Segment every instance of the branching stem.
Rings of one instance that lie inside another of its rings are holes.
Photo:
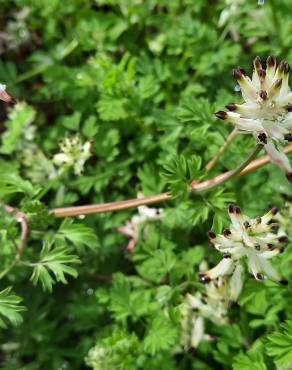
[[[172,199],[170,193],[162,193],[156,195],[140,198],[108,203],[70,207],[52,209],[51,213],[58,217],[63,217],[83,215],[115,211],[131,208],[144,205],[154,204]],[[231,178],[238,175],[242,175],[255,170],[270,162],[269,161],[269,156],[264,156],[260,158],[252,161],[263,146],[257,145],[245,161],[235,169],[219,175],[212,179],[201,182],[194,180],[190,186],[190,191],[195,192],[202,192],[210,190],[219,185],[225,182]],[[288,145],[284,150],[285,153],[292,153],[292,145]]]

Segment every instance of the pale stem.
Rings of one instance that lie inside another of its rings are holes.
[[[234,169],[223,174],[219,175],[212,179],[204,181],[205,182],[200,183],[196,183],[193,185],[191,184],[190,188],[190,192],[193,193],[201,193],[207,191],[208,191],[219,185],[224,183],[233,177],[237,175],[253,160],[263,147],[263,144],[257,144],[250,154],[249,155],[239,166]]]
[[[108,203],[70,207],[52,209],[51,213],[57,217],[65,217],[99,213],[115,211],[136,207],[143,205],[148,205],[166,201],[171,199],[171,194],[167,193],[162,193],[156,195],[140,198]],[[255,170],[269,163],[269,158],[267,155],[252,161],[250,157],[234,170],[219,175],[210,180],[199,182],[195,180],[191,183],[190,187],[193,192],[196,192],[196,188],[202,191],[208,190],[226,181],[235,175],[240,176]],[[292,153],[292,144],[284,148],[285,154]],[[259,151],[261,149],[257,147],[253,150]],[[257,154],[252,153],[252,158]]]
[[[206,170],[209,171],[213,168],[226,149],[231,143],[237,134],[238,132],[238,128],[235,127],[229,135],[223,144],[219,149],[215,156],[210,160],[206,166]]]

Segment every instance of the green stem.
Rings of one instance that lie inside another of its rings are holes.
[[[50,181],[49,182],[47,186],[36,196],[36,200],[40,200],[42,198],[50,191],[52,187],[62,179],[68,171],[68,168],[65,168],[65,169]]]
[[[217,181],[210,180],[210,182],[203,182],[201,187],[199,183],[195,188],[191,188],[190,191],[191,193],[196,194],[203,193],[209,191],[226,182],[240,173],[257,155],[261,150],[264,146],[262,144],[258,143],[246,159],[237,167],[233,170],[228,172],[220,177],[215,180]]]

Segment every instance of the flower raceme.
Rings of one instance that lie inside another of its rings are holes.
[[[279,147],[279,143],[286,141],[292,142],[292,93],[288,84],[290,67],[286,61],[283,61],[277,66],[275,58],[271,56],[267,58],[266,69],[263,68],[260,58],[256,57],[253,63],[254,67],[253,74],[251,79],[247,76],[242,68],[238,68],[234,70],[234,75],[240,87],[244,103],[240,104],[231,103],[226,106],[229,112],[219,111],[214,114],[219,118],[225,120],[234,124],[241,132],[245,132],[253,134],[259,142],[263,144],[271,160],[283,169],[287,176],[288,180],[292,182],[292,168],[287,157]]]
[[[207,319],[218,325],[227,324],[227,316],[230,300],[230,284],[227,278],[223,277],[220,277],[207,285],[204,292],[197,292],[194,294],[187,293],[180,308],[182,333],[180,347],[181,349],[186,350],[190,348],[197,348],[201,341],[212,341],[214,338],[205,332],[205,320]]]
[[[74,136],[68,136],[63,140],[60,141],[60,149],[63,151],[53,156],[53,162],[58,166],[70,167],[73,166],[75,175],[81,175],[86,161],[90,158],[92,154],[91,151],[92,141],[88,141],[83,144],[79,135],[78,134]]]
[[[231,281],[232,300],[236,300],[242,288],[243,282],[242,272],[243,266],[243,260],[246,259],[249,272],[252,273],[257,280],[263,280],[265,277],[280,283],[286,285],[288,281],[281,277],[268,260],[279,254],[283,251],[283,245],[288,241],[283,232],[276,234],[272,232],[279,227],[274,221],[274,217],[278,213],[278,209],[274,207],[262,217],[251,219],[241,213],[240,207],[233,205],[229,205],[228,211],[231,222],[230,228],[224,230],[222,235],[216,235],[213,231],[209,231],[208,235],[211,242],[217,250],[223,254],[223,259],[215,267],[208,271],[200,274],[201,280],[207,283],[220,276],[232,274]]]

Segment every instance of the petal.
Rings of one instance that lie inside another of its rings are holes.
[[[196,309],[200,308],[203,304],[201,300],[196,296],[192,295],[188,293],[186,296],[187,300],[191,307],[191,308]]]
[[[230,281],[230,300],[234,302],[236,302],[242,290],[244,280],[243,279],[243,267],[241,263],[238,263],[236,267]]]
[[[275,281],[280,281],[281,279],[280,275],[278,273],[273,267],[270,262],[263,258],[259,258],[261,269],[264,274],[269,278]]]
[[[203,338],[204,332],[204,319],[200,316],[198,317],[193,318],[193,328],[191,334],[191,347],[196,348],[197,348],[199,344]]]
[[[255,251],[250,250],[247,255],[248,259],[248,267],[249,271],[253,274],[256,280],[262,280],[261,274],[262,270],[260,262],[258,257]]]
[[[244,118],[257,118],[261,116],[262,114],[262,110],[259,104],[253,103],[243,103],[245,104],[237,105],[236,106],[236,112],[240,113],[243,119]]]
[[[262,125],[267,134],[272,138],[278,139],[280,140],[284,140],[284,136],[288,133],[288,131],[284,126],[280,126],[278,123],[270,121],[264,120],[263,119]]]
[[[279,249],[275,249],[271,251],[268,250],[263,252],[259,254],[260,257],[266,259],[270,259],[276,256],[280,253]]]
[[[283,152],[277,150],[274,144],[270,139],[267,144],[265,146],[266,151],[270,158],[272,162],[273,162],[279,166],[281,168],[287,173],[291,173],[292,169],[288,158]]]
[[[257,100],[257,88],[253,84],[249,77],[245,76],[240,70],[236,70],[234,74],[237,79],[239,86],[240,84],[242,95],[245,101],[254,101],[256,98]]]
[[[215,267],[206,272],[202,274],[203,277],[207,277],[210,279],[215,279],[220,276],[223,275],[229,274],[231,273],[234,266],[234,263],[232,259],[230,258],[223,258]]]
[[[286,116],[284,121],[283,122],[284,127],[289,130],[290,129],[292,129],[292,113],[288,113]]]
[[[68,164],[72,164],[72,158],[69,156],[63,153],[61,153],[54,155],[53,160],[53,161],[56,165],[60,165],[68,163]]]
[[[253,119],[248,118],[244,118],[240,117],[241,118],[233,118],[230,120],[227,118],[230,122],[234,123],[235,126],[239,128],[238,129],[245,131],[252,132],[262,131],[263,129],[263,127],[261,121]]]

